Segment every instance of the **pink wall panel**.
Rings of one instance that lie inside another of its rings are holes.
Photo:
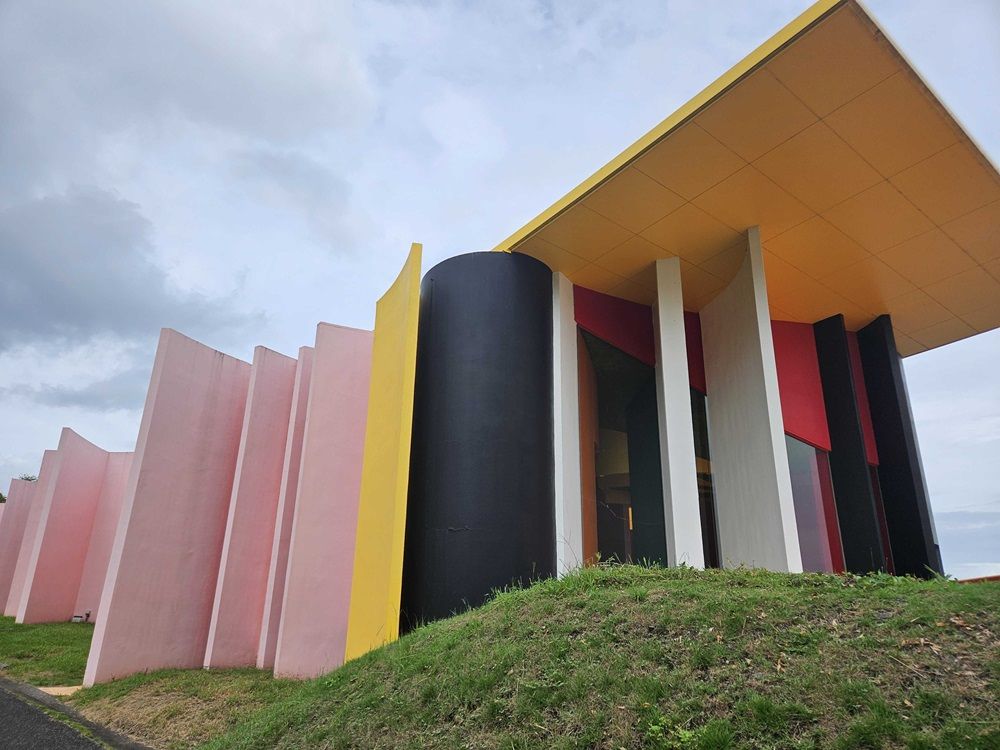
[[[302,445],[306,418],[313,353],[313,347],[301,347],[298,353],[291,409],[289,416],[281,480],[261,623],[256,665],[260,669],[273,669],[284,593],[288,554],[301,463]]]
[[[867,460],[869,464],[878,465],[879,461],[866,385],[856,333],[847,331],[848,344],[851,360],[852,373],[865,446]]]
[[[275,676],[309,677],[319,675],[344,663],[369,389],[373,334],[369,331],[322,324],[318,326],[302,452],[302,461],[290,543],[285,589],[275,660]]]
[[[34,549],[30,557],[17,614],[17,622],[34,623],[68,621],[73,615],[90,538],[96,516],[108,453],[68,428],[63,428],[58,449],[60,456],[58,470],[42,498]]]
[[[285,452],[296,370],[296,360],[262,347],[255,350],[233,487],[204,662],[205,667],[219,668],[254,665],[256,661]]]
[[[104,589],[84,681],[87,686],[137,672],[166,667],[200,667],[203,662],[250,377],[250,364],[223,354],[167,328],[161,334]]]
[[[810,324],[772,320],[771,324],[784,429],[787,434],[825,451],[830,451],[830,440],[813,328]]]
[[[9,594],[33,497],[37,483],[12,478],[7,497],[7,502],[3,505],[5,509],[0,524],[0,604],[5,605]]]
[[[130,452],[108,453],[101,490],[73,614],[85,617],[89,611],[89,621],[94,622],[98,618],[99,606],[122,506],[131,463],[134,454]]]
[[[4,610],[4,615],[13,617],[17,615],[30,561],[38,532],[43,500],[58,470],[59,454],[57,450],[45,450],[38,479],[33,490],[21,543]]]

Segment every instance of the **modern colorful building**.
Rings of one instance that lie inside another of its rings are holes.
[[[22,623],[79,617],[97,622],[85,680],[90,684],[153,668],[255,665],[283,675],[314,676],[396,638],[401,629],[481,603],[496,588],[556,575],[599,561],[631,561],[672,566],[757,566],[779,571],[878,572],[925,576],[942,570],[901,359],[1000,326],[1000,174],[857,2],[821,0],[602,169],[490,251],[452,257],[421,275],[419,245],[414,247],[396,283],[378,303],[374,332],[319,324],[314,344],[292,358],[258,347],[251,364],[222,354],[166,329],[161,336],[134,454],[109,454],[66,429],[57,450],[46,452],[37,483],[15,480],[0,522],[0,603]]]

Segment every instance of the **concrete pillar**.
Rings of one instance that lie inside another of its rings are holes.
[[[684,564],[698,569],[705,566],[695,455],[691,402],[679,258],[656,260],[657,300],[654,310],[656,357],[655,368],[667,558],[670,566]]]
[[[161,668],[193,668],[203,664],[245,408],[251,365],[216,351],[167,328],[161,334],[125,496],[84,679],[85,686],[135,673]]]
[[[223,668],[254,665],[256,661],[280,489],[297,361],[259,345],[255,350],[237,461],[204,661],[205,668]]]
[[[573,284],[563,274],[556,272],[553,276],[553,410],[555,474],[554,483],[556,570],[560,576],[584,564],[582,515],[580,437],[578,378],[578,333],[574,315]]]
[[[5,605],[9,595],[25,530],[37,483],[18,479],[11,479],[0,530],[0,606]]]
[[[89,611],[91,623],[98,619],[100,601],[123,503],[126,486],[134,453],[128,452],[108,453],[98,506],[90,538],[76,602],[73,614],[85,617]]]
[[[89,542],[96,514],[107,461],[107,453],[68,428],[63,428],[58,447],[60,457],[57,471],[41,497],[37,531],[29,560],[16,617],[17,623],[34,623],[68,621],[73,616]]]
[[[274,661],[274,675],[281,677],[315,677],[344,664],[351,591],[372,360],[373,332],[321,323],[317,328],[302,446],[301,465],[288,553],[286,580]]]
[[[302,448],[314,351],[312,347],[301,347],[298,352],[292,401],[288,422],[285,451],[268,574],[268,578],[261,623],[256,665],[260,669],[273,669],[285,586],[288,556],[301,464]]]
[[[25,525],[4,610],[4,616],[16,617],[20,605],[22,592],[24,588],[35,543],[40,527],[42,501],[58,470],[60,454],[57,450],[46,450],[43,455],[39,476],[32,494],[32,499],[28,509]]]
[[[701,310],[701,318],[708,399],[709,436],[722,561],[725,567],[744,565],[780,571],[801,572],[802,567],[785,443],[759,229],[755,226],[747,232],[748,249],[742,264],[729,286]]]
[[[878,473],[895,571],[897,575],[927,577],[944,572],[943,568],[914,425],[901,358],[896,348],[891,320],[888,315],[882,315],[859,331],[857,336],[879,459]]]

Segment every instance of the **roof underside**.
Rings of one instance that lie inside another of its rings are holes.
[[[685,308],[697,311],[727,284],[739,265],[746,229],[760,225],[772,318],[810,323],[843,312],[848,328],[857,329],[884,312],[892,315],[899,351],[906,356],[1000,326],[1000,175],[860,6],[852,0],[821,0],[635,144],[495,249],[528,253],[583,286],[647,304],[655,298],[655,259],[680,256]]]

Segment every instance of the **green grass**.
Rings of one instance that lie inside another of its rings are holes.
[[[318,680],[301,683],[274,681],[255,671],[153,673],[82,691],[72,701],[88,715],[164,748],[204,745],[212,750],[267,748],[544,748],[712,749],[1000,748],[1000,585],[873,577],[795,576],[745,570],[700,572],[623,566],[589,569],[559,580],[501,594],[483,608],[429,625]],[[135,730],[151,722],[156,728],[179,723],[191,728],[185,735],[164,739]]]
[[[93,625],[80,623],[59,623],[39,625],[16,625],[13,617],[0,617],[0,674],[10,679],[40,686],[78,685],[82,683],[88,653],[93,633]]]

